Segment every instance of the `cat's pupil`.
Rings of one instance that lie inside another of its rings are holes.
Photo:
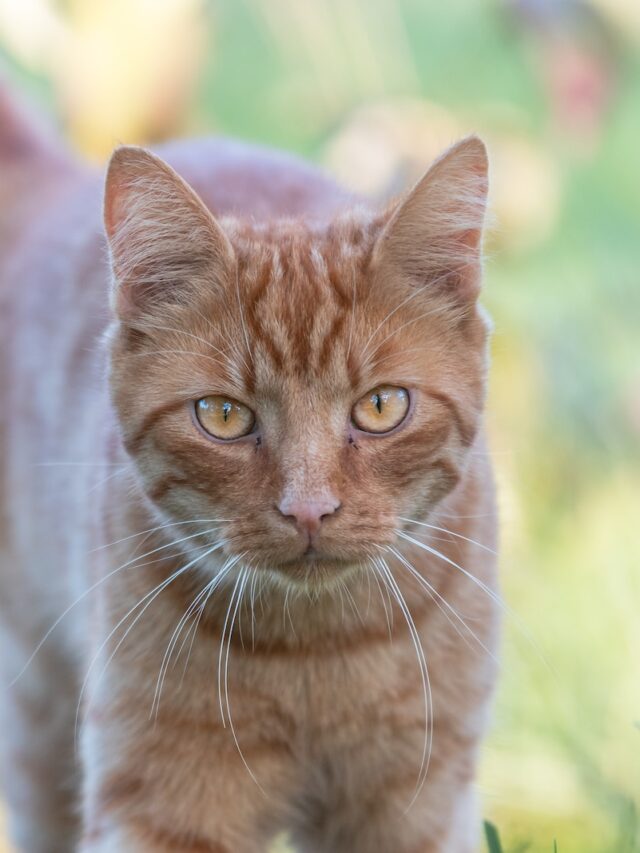
[[[223,419],[225,423],[228,421],[231,414],[232,408],[231,404],[227,400],[222,407],[223,415]]]
[[[375,394],[374,397],[374,404],[379,414],[383,413],[382,412],[382,398],[380,394]]]

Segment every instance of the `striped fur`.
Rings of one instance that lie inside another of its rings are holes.
[[[104,207],[105,245],[100,218],[101,178],[42,140],[2,92],[0,100],[0,383],[0,598],[2,775],[16,843],[23,851],[258,853],[283,829],[301,850],[322,853],[471,853],[476,839],[475,768],[495,676],[496,615],[493,493],[482,429],[487,330],[475,303],[480,283],[480,242],[486,192],[486,155],[478,139],[465,140],[444,155],[407,197],[383,211],[373,210],[306,165],[283,155],[221,141],[167,146],[162,159],[138,149],[118,149],[109,168]],[[191,401],[215,391],[236,397],[257,412],[259,431],[229,445],[209,440],[194,426]],[[413,403],[406,423],[385,437],[362,434],[349,425],[353,402],[381,382],[410,388]],[[310,558],[295,526],[276,509],[283,496],[302,501],[332,494],[341,507],[323,522]],[[426,709],[417,648],[423,648],[431,683]],[[80,762],[74,760],[74,725],[79,704]],[[32,661],[30,652],[61,614],[62,618]]]

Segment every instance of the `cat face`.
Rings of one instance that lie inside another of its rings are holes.
[[[136,464],[146,496],[165,518],[178,521],[201,519],[209,543],[220,542],[220,553],[298,583],[327,578],[377,555],[412,518],[424,518],[457,483],[477,429],[483,400],[486,333],[475,305],[480,276],[479,245],[486,190],[486,159],[482,144],[472,139],[462,143],[437,163],[403,203],[380,215],[358,211],[322,226],[281,220],[258,227],[232,220],[215,221],[192,191],[163,162],[137,149],[120,149],[111,161],[104,216],[112,253],[117,321],[112,334],[112,390],[126,449]]]

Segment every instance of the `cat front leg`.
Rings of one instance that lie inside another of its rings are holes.
[[[295,833],[296,841],[305,853],[444,853],[474,853],[478,845],[480,825],[472,780],[475,772],[475,745],[457,732],[446,733],[441,726],[434,729],[434,746],[426,778],[416,792],[417,773],[423,744],[421,728],[418,723],[415,730],[395,738],[387,731],[372,731],[366,742],[345,744],[324,765],[324,780],[307,801],[312,804]]]
[[[235,734],[243,745],[243,756],[239,754],[230,731],[211,719],[189,718],[179,712],[161,714],[157,721],[121,715],[117,697],[104,712],[97,711],[86,723],[83,735],[83,758],[85,766],[84,825],[80,853],[191,853],[265,853],[272,838],[281,827],[294,779],[288,767],[287,748],[279,743],[253,742],[240,728]],[[245,763],[250,764],[253,779]]]
[[[91,830],[87,831],[83,838],[78,853],[114,853],[114,851],[122,851],[128,853],[204,853],[235,853],[236,848],[208,839],[204,840],[193,837],[177,837],[168,832],[160,831],[155,827],[131,827],[119,825],[117,821],[108,820]],[[260,848],[251,848],[257,853]]]
[[[131,770],[123,767],[121,776],[106,778],[94,777],[91,784],[97,791],[85,809],[83,834],[78,853],[113,853],[119,851],[130,853],[263,853],[268,847],[271,834],[266,825],[255,819],[255,809],[247,808],[244,796],[236,803],[231,795],[225,796],[224,779],[220,780],[219,793],[213,793],[209,799],[208,814],[203,815],[201,806],[203,789],[210,786],[197,781],[201,774],[193,768],[193,782],[200,790],[195,791],[187,784],[181,792],[164,796],[162,791],[154,791],[152,786],[141,785],[131,774]],[[231,793],[238,784],[231,781],[227,790]],[[259,792],[252,792],[253,796],[260,797]]]

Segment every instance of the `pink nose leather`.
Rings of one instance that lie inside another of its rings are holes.
[[[340,507],[340,502],[331,496],[313,499],[294,499],[286,498],[281,501],[278,508],[282,515],[293,520],[300,531],[307,534],[312,538],[316,535],[320,529],[323,519],[332,514]]]

